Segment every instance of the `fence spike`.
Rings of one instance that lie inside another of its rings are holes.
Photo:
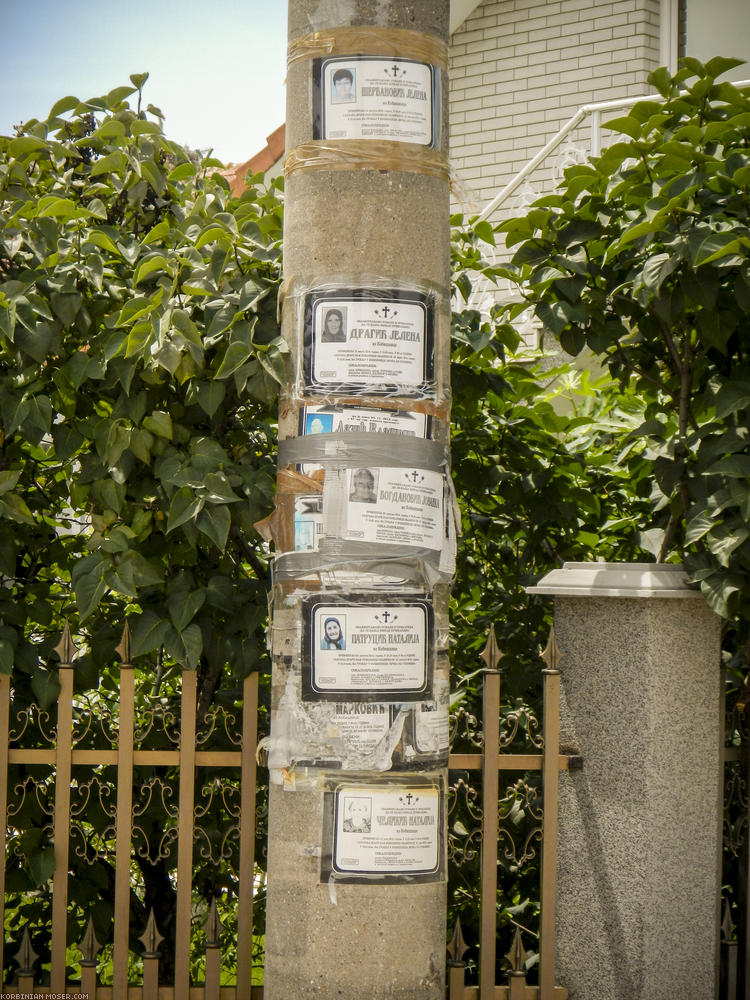
[[[510,967],[510,976],[525,976],[526,972],[525,964],[527,955],[522,943],[520,928],[516,927],[514,939],[511,947],[505,958]]]
[[[218,915],[218,911],[215,896],[211,902],[207,919],[204,925],[206,936],[206,940],[205,944],[206,948],[216,948],[220,947],[220,939],[221,923]]]
[[[66,620],[61,639],[54,651],[59,655],[59,662],[58,666],[70,666],[76,653],[79,648],[73,640],[68,622]]]
[[[559,665],[560,661],[563,657],[563,653],[557,643],[553,625],[550,630],[548,641],[544,650],[541,655],[547,666],[547,671],[555,673],[559,673]]]
[[[39,956],[34,951],[32,946],[28,928],[25,928],[24,932],[19,950],[14,956],[18,964],[18,975],[23,976],[28,976],[33,975],[33,968],[35,963]]]
[[[488,640],[486,645],[480,656],[487,665],[488,669],[493,671],[497,669],[498,664],[504,655],[500,650],[495,635],[494,624],[491,624]]]
[[[96,937],[92,917],[90,916],[88,920],[83,938],[79,945],[81,949],[82,955],[81,965],[85,967],[92,967],[96,965],[96,955],[101,948],[101,946]]]
[[[457,918],[453,934],[447,949],[449,961],[449,965],[463,965],[463,956],[468,949],[468,946],[463,937],[460,922],[460,918]]]
[[[118,654],[121,666],[131,666],[131,632],[128,619],[126,619],[120,643],[116,648],[115,652]]]
[[[143,935],[138,938],[143,943],[144,949],[143,958],[152,958],[160,956],[159,947],[164,938],[158,931],[155,920],[154,910],[151,908],[146,928]]]

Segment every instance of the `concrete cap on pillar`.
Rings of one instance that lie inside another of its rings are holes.
[[[689,582],[684,568],[678,564],[583,562],[566,562],[561,569],[553,570],[540,580],[537,586],[527,587],[527,593],[543,595],[607,597],[630,598],[701,598],[701,594],[696,585]]]

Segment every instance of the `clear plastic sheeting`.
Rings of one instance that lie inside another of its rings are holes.
[[[417,591],[383,595],[376,590],[348,593],[298,590],[293,596],[276,586],[270,645],[274,664],[270,738],[264,743],[274,781],[289,783],[291,774],[334,770],[384,772],[396,767],[420,769],[445,765],[448,755],[448,692],[449,684],[447,587],[440,587],[431,597]]]
[[[379,777],[368,774],[330,776],[326,784],[321,859],[320,883],[336,888],[334,884],[440,882],[446,878],[445,821],[445,773],[428,771],[422,774],[397,773]]]
[[[289,280],[280,296],[285,306],[284,332],[295,360],[294,399],[299,401],[367,397],[376,399],[381,406],[383,398],[432,401],[438,405],[448,403],[449,358],[437,351],[438,324],[449,317],[448,296],[444,289],[417,283],[408,284],[382,276],[343,276],[339,279],[311,285]]]

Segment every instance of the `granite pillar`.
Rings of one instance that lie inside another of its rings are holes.
[[[556,945],[557,981],[569,990],[569,1000],[714,1000],[717,991],[722,787],[721,760],[720,622],[696,590],[689,588],[679,565],[571,563],[545,577],[531,592],[555,595],[555,636],[561,651],[561,752],[582,755],[583,768],[560,774]]]

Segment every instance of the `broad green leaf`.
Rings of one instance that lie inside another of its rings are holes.
[[[0,496],[15,488],[21,474],[21,470],[0,470]]]
[[[231,516],[227,506],[211,506],[202,511],[196,522],[199,530],[210,538],[221,552],[225,551],[231,523]]]
[[[251,349],[242,343],[234,342],[228,347],[220,366],[215,376],[216,379],[224,379],[228,378],[242,366],[248,359],[251,355]]]
[[[739,593],[742,589],[742,579],[735,574],[726,574],[718,572],[700,581],[700,590],[708,605],[721,617],[726,618],[730,617],[730,602],[733,594]]]
[[[284,358],[277,350],[272,347],[267,350],[259,350],[257,354],[258,359],[265,370],[273,379],[281,385],[285,382],[286,368]]]
[[[142,424],[143,428],[156,436],[167,440],[171,440],[173,436],[173,429],[172,420],[169,414],[164,411],[153,411],[150,415],[145,417]]]
[[[100,553],[95,553],[77,561],[73,567],[71,580],[81,620],[84,621],[97,607],[106,590],[106,585],[104,581],[104,572],[109,563]]]
[[[85,218],[89,216],[88,211],[80,205],[76,205],[73,201],[67,198],[50,195],[41,198],[37,205],[36,214],[37,218],[55,218],[63,220],[77,218]]]
[[[162,239],[170,233],[170,225],[167,219],[163,219],[154,226],[153,226],[141,242],[141,246],[148,246]]]
[[[141,168],[142,174],[154,191],[158,194],[163,193],[166,185],[166,181],[164,175],[152,161],[146,160],[141,162]]]
[[[197,172],[197,167],[193,164],[189,162],[185,162],[180,164],[171,170],[167,177],[167,181],[174,183],[193,177]]]
[[[207,474],[204,481],[207,492],[206,500],[211,503],[233,503],[242,500],[234,491],[224,472],[216,472]]]
[[[90,230],[86,236],[86,241],[95,245],[119,257],[121,254],[113,240],[104,232],[100,230]]]
[[[641,134],[641,123],[634,117],[629,115],[603,122],[603,127],[627,135],[633,139],[638,139]]]
[[[161,130],[159,126],[154,122],[140,119],[135,119],[131,125],[131,131],[134,136],[137,136],[145,134],[160,134]]]
[[[6,638],[0,636],[0,673],[8,675],[12,673],[15,659],[15,645]]]
[[[73,96],[68,96],[58,100],[52,107],[47,118],[48,122],[55,118],[72,110],[79,104],[79,99]]]
[[[687,544],[692,544],[701,538],[715,526],[715,518],[703,512],[698,512],[691,520],[686,527],[685,540]]]
[[[124,153],[118,150],[116,150],[111,153],[99,159],[92,167],[89,176],[94,177],[103,174],[119,173],[127,166],[127,160]]]
[[[185,651],[185,665],[192,670],[198,667],[203,650],[203,637],[200,627],[195,623],[190,625],[180,633],[180,638]]]
[[[160,254],[154,254],[141,262],[136,270],[133,281],[136,285],[153,273],[157,271],[163,270],[170,274],[172,269],[167,258]]]
[[[167,534],[189,521],[194,520],[204,507],[205,501],[204,496],[196,496],[194,490],[186,486],[176,491],[170,505],[167,524]]]
[[[202,349],[203,345],[201,335],[197,327],[185,310],[179,309],[175,309],[172,314],[172,322],[177,331],[189,342]]]
[[[25,500],[20,496],[14,493],[5,493],[0,500],[0,517],[4,517],[20,524],[35,525],[35,520]]]
[[[644,266],[641,277],[644,285],[651,291],[656,292],[661,286],[663,282],[679,265],[679,258],[665,253],[661,253],[650,257]]]
[[[160,618],[154,611],[146,611],[139,614],[129,616],[128,620],[131,630],[131,659],[159,649],[163,644],[165,637],[171,628],[169,620]]]
[[[732,553],[750,537],[750,527],[722,525],[706,534],[706,541],[709,549],[717,558],[722,565],[728,566]]]
[[[125,125],[122,121],[114,118],[108,118],[97,129],[95,133],[95,138],[100,139],[118,139],[124,137],[127,133]]]
[[[474,231],[479,239],[490,245],[495,246],[494,231],[492,225],[484,219],[474,225]]]
[[[109,106],[113,108],[117,106],[126,98],[135,92],[136,88],[137,87],[122,86],[112,89],[106,96],[106,99]]]
[[[116,326],[128,325],[133,323],[138,319],[152,312],[154,305],[152,299],[142,296],[138,296],[133,298],[124,305],[119,314],[115,322]]]
[[[56,863],[54,846],[51,845],[25,854],[25,861],[35,886],[45,888],[54,875]],[[42,692],[45,702],[43,707],[40,701],[40,707],[49,708],[57,698],[51,696],[52,687],[48,692],[46,689]],[[37,685],[41,687],[41,682]]]
[[[705,475],[719,475],[736,478],[750,478],[750,455],[733,454],[725,457],[715,463],[705,470]]]
[[[167,606],[171,620],[178,632],[183,632],[206,601],[206,592],[205,587],[190,591],[181,591],[171,596],[167,602]]]
[[[209,417],[213,417],[216,411],[224,399],[226,394],[226,388],[223,382],[212,381],[207,383],[203,382],[199,384],[197,389],[198,403],[203,410]]]
[[[21,158],[31,153],[35,153],[45,149],[47,145],[45,141],[29,135],[11,139],[8,145],[8,150],[13,157]]]

